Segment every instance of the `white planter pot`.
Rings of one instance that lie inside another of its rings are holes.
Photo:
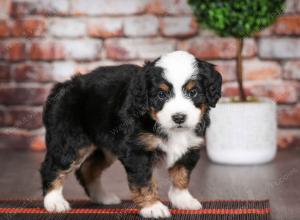
[[[260,98],[260,102],[237,103],[229,102],[229,98],[223,98],[211,112],[210,111],[211,124],[206,133],[207,149],[208,156],[212,161],[225,164],[257,164],[271,161],[275,157],[277,146],[276,147],[277,134],[276,105],[272,100],[265,98]]]

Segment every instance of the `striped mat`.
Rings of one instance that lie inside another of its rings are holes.
[[[0,219],[7,220],[139,220],[143,219],[138,215],[139,209],[130,201],[123,201],[122,204],[116,205],[98,205],[86,200],[70,200],[72,208],[71,210],[65,213],[52,213],[50,214],[43,208],[41,200],[0,200]],[[256,201],[223,201],[202,201],[203,209],[199,210],[185,210],[171,209],[172,217],[167,219],[182,220],[270,220],[270,208],[268,200]]]

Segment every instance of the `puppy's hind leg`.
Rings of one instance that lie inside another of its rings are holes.
[[[75,148],[70,148],[65,151],[70,151],[62,154],[55,154],[49,150],[47,153],[45,159],[40,170],[42,181],[43,192],[44,198],[44,206],[47,211],[52,212],[62,212],[66,211],[70,209],[70,205],[65,199],[63,195],[63,182],[64,178],[67,174],[71,172],[83,162],[95,148],[92,144],[82,148],[76,152],[71,154]]]
[[[122,201],[114,194],[105,190],[101,182],[101,175],[104,169],[108,168],[115,160],[115,157],[111,153],[106,150],[102,149],[97,149],[81,166],[76,172],[76,176],[79,181],[84,188],[86,193],[90,198],[94,202],[102,204],[118,204]]]
[[[42,183],[44,199],[44,206],[47,211],[52,212],[61,212],[66,211],[70,209],[70,205],[69,204],[64,198],[62,193],[63,189],[63,181],[65,174],[63,171],[60,171],[59,166],[57,166],[53,160],[53,158],[48,154],[47,154],[44,162],[43,163],[40,171],[42,179]]]

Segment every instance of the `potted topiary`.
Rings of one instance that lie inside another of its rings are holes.
[[[273,159],[276,153],[276,138],[277,134],[276,111],[276,105],[272,100],[262,97],[251,97],[246,95],[243,83],[242,53],[243,49],[244,38],[252,35],[273,23],[279,15],[283,12],[284,0],[242,0],[238,1],[220,0],[188,0],[199,23],[203,26],[213,30],[219,35],[223,37],[235,37],[237,40],[236,75],[239,91],[239,97],[223,98],[219,103],[216,108],[211,111],[211,118],[212,122],[206,133],[207,147],[207,152],[210,159],[215,162],[230,164],[251,164],[268,162]]]

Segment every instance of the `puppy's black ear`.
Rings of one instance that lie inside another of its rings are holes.
[[[146,76],[146,72],[141,69],[132,79],[130,83],[129,88],[128,94],[126,99],[127,113],[135,118],[138,118],[144,115],[148,110],[148,98],[147,89]]]
[[[197,76],[200,81],[202,81],[203,84],[205,88],[205,95],[208,103],[211,107],[215,107],[218,101],[221,96],[222,78],[221,74],[215,70],[215,66],[214,65],[204,61],[197,59],[197,64],[198,72]]]

